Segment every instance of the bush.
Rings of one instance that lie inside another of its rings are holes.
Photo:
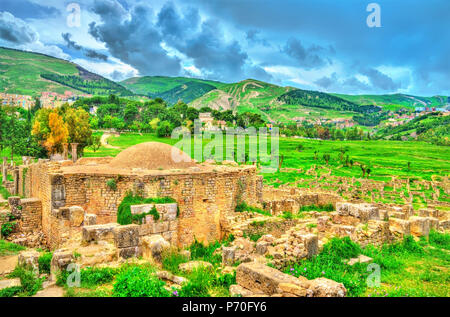
[[[257,213],[268,216],[272,216],[271,215],[269,211],[247,205],[245,202],[243,202],[236,205],[235,212],[243,212],[245,211]]]
[[[188,277],[188,282],[184,284],[180,291],[179,296],[184,297],[206,297],[210,296],[209,290],[213,285],[215,278],[215,273],[210,270],[203,268],[199,268],[191,272]]]
[[[334,204],[328,203],[330,204],[314,205],[316,204],[302,206],[300,207],[299,212],[308,211],[334,211],[335,209],[333,205]]]
[[[122,297],[169,297],[170,293],[164,287],[165,283],[157,278],[154,274],[154,270],[149,267],[129,267],[119,274],[116,279],[113,290],[113,296]]]
[[[189,258],[172,249],[170,250],[166,250],[162,255],[162,264],[163,268],[173,273],[177,274],[179,271],[179,265],[183,263],[189,262]]]
[[[16,223],[14,220],[13,222],[9,222],[2,224],[1,229],[1,235],[4,237],[6,237],[10,235],[13,231],[16,225]]]
[[[116,191],[117,189],[117,184],[115,179],[111,179],[107,180],[106,184],[111,190]]]
[[[191,253],[191,259],[194,260],[201,260],[212,263],[214,265],[218,265],[222,260],[221,255],[217,254],[214,254],[215,250],[221,247],[221,243],[217,241],[213,243],[208,244],[207,246],[203,244],[203,243],[196,240],[195,240],[193,244],[190,245],[189,249]]]
[[[15,270],[8,276],[14,278],[19,278],[21,282],[21,286],[22,290],[21,293],[26,296],[31,296],[37,293],[41,289],[43,280],[35,276],[34,272],[30,268],[21,266],[16,266]]]
[[[287,273],[297,276],[303,276],[309,279],[313,279],[323,277],[330,279],[343,284],[346,288],[349,296],[357,296],[363,293],[366,288],[366,278],[368,274],[365,269],[366,264],[357,264],[349,266],[343,262],[343,260],[358,256],[361,251],[360,246],[353,242],[347,237],[343,238],[334,238],[324,245],[322,252],[316,256],[310,259],[300,261],[284,271]]]
[[[51,262],[53,254],[52,252],[46,252],[40,256],[38,260],[39,267],[39,271],[41,274],[46,273],[46,274],[50,274]]]
[[[109,268],[105,267],[106,268],[90,268],[82,269],[80,273],[80,278],[81,286],[87,288],[95,286],[104,284],[113,281],[114,277],[117,272],[117,270],[113,268]]]
[[[22,291],[22,287],[18,286],[14,286],[16,287],[11,287],[0,290],[0,298],[3,297],[13,297],[20,293]]]
[[[118,208],[117,217],[117,222],[122,225],[132,224],[134,219],[135,222],[142,222],[142,218],[146,215],[140,216],[142,215],[134,215],[134,218],[131,212],[131,205],[146,204],[154,203],[157,204],[173,203],[177,202],[172,198],[168,197],[144,198],[139,195],[133,195],[130,191],[124,198]],[[159,215],[155,207],[155,211],[150,210],[149,214],[152,214],[154,218],[159,219]]]

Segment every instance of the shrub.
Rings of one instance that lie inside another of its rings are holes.
[[[175,250],[171,249],[172,250],[166,250],[162,255],[162,264],[163,268],[172,272],[175,273],[175,274],[179,272],[178,268],[181,263],[185,263],[189,261],[188,257],[181,254]]]
[[[13,222],[9,222],[2,224],[1,229],[1,235],[4,237],[6,237],[10,235],[13,231],[15,227],[16,223],[14,220]]]
[[[119,274],[116,279],[113,289],[113,296],[122,297],[169,297],[170,293],[164,287],[165,283],[157,278],[154,274],[154,270],[148,267],[129,267]]]
[[[330,204],[314,205],[316,204],[302,206],[300,207],[299,212],[308,211],[334,211],[335,209],[333,205],[334,204],[328,203]]]
[[[20,293],[22,291],[22,287],[18,286],[13,286],[15,287],[10,287],[0,290],[0,298],[3,297],[13,297]]]
[[[142,215],[135,215],[134,219],[131,213],[131,205],[148,204],[153,203],[158,204],[173,203],[177,202],[173,198],[167,197],[145,198],[139,195],[133,195],[130,191],[124,198],[118,208],[117,217],[117,222],[122,225],[125,225],[133,223],[133,220],[137,222],[141,222],[143,217],[146,215],[140,216]],[[155,208],[156,213],[153,211],[149,211],[154,217],[159,219],[159,215]]]
[[[111,190],[116,191],[117,189],[117,184],[115,179],[111,179],[107,180],[106,184]]]
[[[357,296],[363,293],[366,288],[366,278],[368,274],[365,270],[366,264],[356,264],[353,266],[346,265],[342,260],[358,256],[361,251],[360,246],[353,242],[347,237],[343,238],[334,238],[324,245],[322,252],[313,258],[301,261],[286,269],[286,273],[298,276],[303,276],[309,279],[314,279],[320,277],[325,277],[344,284],[348,292],[348,296]]]
[[[237,204],[235,210],[235,212],[243,212],[245,211],[257,213],[268,216],[272,216],[271,215],[269,211],[247,205],[245,202],[240,202],[242,203]]]
[[[50,270],[52,257],[53,256],[52,252],[46,252],[40,256],[38,260],[39,267],[39,271],[41,274],[46,273],[46,274],[50,274]]]
[[[111,282],[114,278],[114,277],[117,272],[117,270],[113,268],[91,268],[90,267],[81,270],[80,278],[81,286],[84,287],[91,287]]]
[[[31,296],[37,293],[37,291],[41,289],[43,280],[39,278],[37,278],[31,268],[20,266],[16,266],[15,270],[8,277],[19,278],[21,282],[21,286],[22,290],[21,293],[26,296]]]
[[[213,285],[215,278],[215,273],[210,270],[203,268],[199,268],[195,270],[194,269],[188,277],[189,282],[185,283],[180,291],[179,296],[184,297],[206,297],[210,296],[209,290]]]
[[[217,265],[221,263],[222,259],[220,255],[218,254],[214,254],[215,250],[221,247],[221,243],[217,241],[213,243],[208,244],[207,246],[200,242],[195,239],[194,243],[190,245],[189,249],[191,253],[191,259],[194,260],[201,260],[209,262],[213,264],[213,265]]]

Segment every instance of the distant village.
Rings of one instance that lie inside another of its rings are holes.
[[[448,108],[422,107],[416,107],[414,110],[405,108],[395,111],[388,112],[388,119],[381,123],[381,126],[389,126],[393,127],[402,125],[415,118],[434,112],[441,112],[445,116],[450,115],[450,111]],[[66,90],[63,95],[55,92],[42,92],[39,98],[40,104],[42,108],[57,108],[61,106],[65,103],[72,104],[78,99],[92,97],[90,94],[74,94],[73,92]],[[334,119],[320,117],[318,118],[295,117],[291,119],[300,127],[305,124],[318,125],[332,125],[339,129],[352,128],[358,124],[350,118],[332,118]],[[32,96],[6,93],[0,93],[1,104],[21,107],[25,109],[30,109],[35,105],[36,101]],[[224,121],[217,121],[212,117],[211,113],[200,113],[199,118],[203,126],[203,130],[219,129],[224,130],[228,124]],[[277,122],[271,122],[266,125],[270,130]],[[91,109],[91,113],[95,113],[96,109]]]
[[[92,97],[92,95],[88,94],[79,94],[75,95],[73,92],[66,90],[63,95],[55,92],[42,92],[39,98],[40,103],[42,108],[56,108],[61,106],[65,103],[72,104],[77,100],[81,98]],[[29,109],[33,107],[36,103],[36,99],[31,96],[27,95],[23,95],[6,93],[0,93],[0,98],[2,105],[18,106],[25,109]]]

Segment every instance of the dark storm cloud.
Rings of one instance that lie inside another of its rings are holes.
[[[73,49],[77,50],[81,50],[82,48],[83,47],[79,45],[75,43],[77,42],[71,40],[71,34],[69,33],[64,33],[63,32],[62,37],[66,43],[67,47]]]
[[[334,49],[330,49],[328,50],[318,45],[313,45],[307,48],[303,46],[300,40],[294,38],[290,38],[287,42],[282,51],[295,60],[298,64],[300,66],[306,69],[319,68],[326,65],[330,61],[320,55],[334,52]]]
[[[372,85],[376,88],[378,88],[387,91],[394,91],[401,87],[401,84],[397,83],[394,82],[390,77],[383,73],[375,69],[371,68],[364,68],[362,69],[361,69],[360,73],[368,77]]]
[[[18,19],[8,12],[0,12],[0,39],[4,40],[17,45],[32,43],[38,40],[38,34],[32,29],[22,20]]]
[[[15,16],[22,19],[33,18],[47,18],[55,16],[62,13],[56,8],[44,5],[37,4],[37,3],[25,0],[1,0],[0,10],[12,13]]]
[[[179,58],[168,55],[168,52],[161,47],[162,37],[156,26],[152,23],[153,17],[152,10],[144,4],[139,4],[135,6],[128,11],[118,2],[110,0],[103,0],[94,3],[92,11],[100,16],[101,23],[92,22],[89,26],[89,33],[97,40],[104,43],[108,49],[111,55],[132,66],[138,70],[141,75],[178,75],[181,69]]]
[[[71,36],[73,36],[69,33],[63,33],[62,36],[68,48],[80,51],[87,57],[94,59],[99,59],[104,61],[108,61],[108,56],[104,54],[91,49],[85,48],[80,45],[78,45],[75,41],[71,40]]]
[[[165,41],[170,45],[191,59],[196,67],[201,70],[210,78],[229,81],[234,80],[242,80],[244,75],[244,67],[248,58],[247,52],[246,54],[237,40],[226,41],[221,25],[212,19],[208,19],[200,23],[200,18],[197,9],[188,9],[184,15],[180,14],[173,4],[170,2],[163,7],[158,15],[158,20],[157,24],[160,28]]]
[[[355,77],[351,77],[339,79],[337,73],[333,73],[330,77],[325,76],[313,82],[318,86],[325,89],[327,91],[349,91],[354,92],[369,91],[374,88],[361,81]]]
[[[382,65],[388,65],[392,67],[408,67],[412,74],[412,87],[420,93],[431,94],[442,93],[441,88],[450,94],[450,88],[442,83],[450,81],[450,67],[449,63],[450,43],[450,20],[448,16],[450,9],[450,0],[431,0],[426,2],[419,0],[400,0],[396,1],[382,0],[375,1],[381,6],[381,28],[369,28],[365,22],[369,13],[366,8],[370,1],[345,1],[323,0],[308,1],[296,0],[283,0],[271,1],[249,0],[242,1],[236,0],[219,1],[183,0],[188,4],[201,6],[204,13],[219,20],[225,20],[236,28],[247,30],[259,30],[268,38],[284,42],[283,38],[299,37],[311,40],[320,39],[321,43],[331,43],[336,50],[336,58],[349,69],[354,62],[372,68],[376,68]],[[391,88],[399,86],[382,79],[376,79],[377,74],[370,74],[379,87]],[[382,88],[377,91],[382,92]]]
[[[253,29],[246,31],[246,39],[251,43],[261,44],[262,45],[266,47],[270,47],[271,46],[267,39],[263,38],[260,30]]]

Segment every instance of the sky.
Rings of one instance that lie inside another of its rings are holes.
[[[74,62],[91,71],[117,81],[136,76],[154,75],[169,76],[185,76],[229,82],[236,82],[250,78],[281,85],[326,92],[357,94],[382,94],[401,93],[424,96],[450,95],[450,0],[339,0],[164,0],[139,1],[135,0],[81,0],[77,1],[51,0],[0,0],[0,46],[39,52]]]

